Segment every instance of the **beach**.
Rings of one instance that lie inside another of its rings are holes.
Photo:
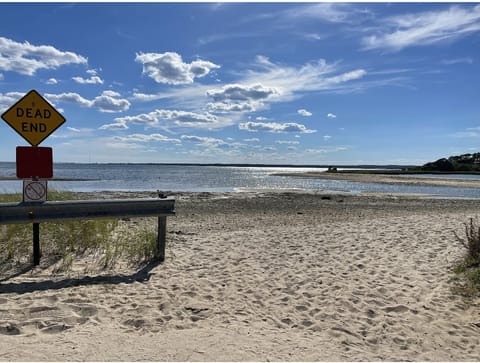
[[[111,270],[92,270],[90,256],[78,257],[70,272],[53,273],[51,267],[43,266],[0,280],[0,361],[344,361],[478,361],[480,357],[480,302],[479,298],[467,299],[453,292],[453,265],[464,251],[453,235],[463,233],[463,224],[480,213],[478,200],[428,198],[423,196],[250,190],[236,193],[171,193],[176,199],[176,216],[167,218],[167,241],[166,262],[137,268],[121,265]],[[112,193],[102,193],[101,198],[154,196],[150,193]],[[135,220],[126,221],[135,229]],[[95,192],[84,197],[100,197]],[[147,223],[157,223],[151,217]]]
[[[429,186],[459,188],[480,188],[480,179],[470,179],[458,177],[445,177],[446,175],[439,174],[438,177],[403,175],[374,174],[360,173],[325,172],[324,172],[301,172],[275,173],[274,175],[280,176],[302,178],[330,180],[339,180],[366,183],[375,183],[393,185]]]

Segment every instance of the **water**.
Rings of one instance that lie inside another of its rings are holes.
[[[363,183],[335,180],[326,180],[290,177],[282,177],[271,174],[275,173],[317,171],[327,170],[320,168],[253,167],[228,167],[188,165],[112,164],[54,164],[54,178],[83,179],[94,179],[86,181],[49,181],[49,189],[84,192],[105,191],[157,191],[228,192],[249,189],[270,189],[285,190],[290,189],[357,193],[364,192],[416,193],[452,197],[480,198],[480,189],[423,186],[389,185],[370,183]],[[22,182],[18,180],[5,180],[0,182],[0,193],[20,193],[22,189]],[[7,176],[16,177],[15,163],[0,163],[0,176]],[[468,176],[459,175],[455,177],[479,178],[480,176]]]

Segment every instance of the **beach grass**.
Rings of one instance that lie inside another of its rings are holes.
[[[101,269],[113,268],[121,259],[132,265],[150,261],[155,255],[156,232],[155,223],[147,219],[137,220],[105,219],[84,220],[40,223],[40,240],[42,259],[42,265],[55,265],[54,271],[58,272],[70,270],[75,258],[89,254],[95,256],[95,264]],[[32,255],[32,224],[10,224],[0,226],[0,275],[31,265]],[[55,201],[79,199],[78,194],[61,191],[49,191],[49,200]],[[22,198],[20,194],[0,194],[0,203],[19,202]]]
[[[456,232],[455,235],[456,239],[465,248],[465,253],[455,266],[454,271],[460,278],[456,279],[461,283],[456,286],[456,291],[467,297],[480,296],[480,223],[478,219],[470,218],[468,222],[464,223],[464,236],[459,236]]]

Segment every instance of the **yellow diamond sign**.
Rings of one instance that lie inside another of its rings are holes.
[[[18,133],[33,146],[37,146],[67,120],[35,90],[31,90],[22,98],[5,112],[1,117]]]

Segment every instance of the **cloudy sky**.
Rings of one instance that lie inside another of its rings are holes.
[[[480,151],[480,5],[475,3],[80,3],[0,3],[0,113],[4,112],[30,90],[36,89],[68,120],[39,146],[53,146],[55,161],[92,162],[183,162],[325,164],[419,164],[446,156]],[[15,147],[29,145],[8,124],[0,121],[0,161],[15,161]]]

